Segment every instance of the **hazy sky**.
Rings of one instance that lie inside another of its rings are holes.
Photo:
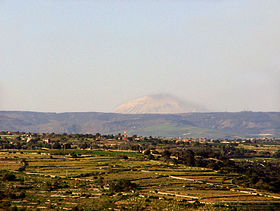
[[[144,0],[0,0],[0,110],[18,110],[62,112],[71,111],[112,111],[117,105],[140,96],[159,93],[170,93],[187,100],[202,104],[214,111],[240,111],[244,110],[263,111],[280,111],[280,0]]]

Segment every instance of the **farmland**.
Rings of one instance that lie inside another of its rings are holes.
[[[257,178],[254,174],[254,166],[249,163],[256,162],[257,168],[269,161],[271,167],[270,171],[274,172],[278,171],[275,167],[279,166],[279,159],[275,158],[279,145],[275,144],[272,151],[271,157],[261,157],[272,145],[255,146],[255,144],[239,145],[241,149],[248,148],[244,151],[247,158],[237,157],[241,153],[240,149],[222,147],[213,142],[212,151],[220,151],[227,156],[236,156],[227,161],[223,158],[202,158],[203,154],[200,150],[210,146],[196,143],[188,144],[152,139],[128,141],[103,137],[89,137],[81,141],[67,135],[59,135],[61,144],[70,140],[72,144],[70,149],[54,149],[57,142],[50,144],[50,148],[40,146],[40,139],[35,145],[24,145],[17,134],[8,138],[21,142],[23,149],[0,149],[0,197],[0,209],[14,208],[34,210],[106,210],[110,209],[123,210],[234,210],[276,210],[280,205],[280,195],[276,180],[279,176],[274,173],[270,176]],[[247,172],[238,171],[242,168],[252,168],[251,178],[256,177],[254,182],[247,180]],[[102,148],[89,148],[91,142],[94,145],[99,144]],[[259,154],[252,155],[255,148],[260,150]],[[81,142],[87,145],[87,148],[77,145]],[[230,155],[225,149],[232,151]],[[265,183],[268,178],[271,183]],[[248,163],[252,166],[246,167]],[[128,144],[131,149],[127,149]]]
[[[6,198],[2,199],[1,207],[12,206],[32,208],[50,209],[54,208],[65,209],[79,208],[90,209],[103,209],[112,208],[133,209],[137,207],[143,207],[147,209],[156,209],[165,208],[183,210],[187,208],[193,209],[209,207],[209,209],[218,206],[222,209],[227,209],[227,206],[239,206],[253,203],[256,206],[263,206],[263,204],[273,206],[280,203],[280,194],[270,193],[249,189],[239,187],[231,183],[232,179],[239,175],[224,175],[210,169],[195,167],[187,167],[181,164],[176,165],[160,161],[151,161],[147,160],[142,156],[135,153],[94,151],[89,155],[87,151],[76,159],[69,156],[70,153],[65,155],[54,155],[56,151],[48,152],[43,152],[36,151],[2,151],[0,155],[2,160],[0,168],[2,177],[8,173],[14,174],[16,177],[15,181],[2,182],[1,186],[5,193],[14,199]],[[117,192],[113,192],[107,184],[111,181],[127,179],[133,183],[137,184],[138,189],[131,191]],[[25,159],[28,164],[24,172],[19,172],[15,170],[21,166],[20,160]],[[128,153],[128,160],[120,157]],[[24,193],[24,200],[19,196]],[[4,162],[6,159],[8,163]]]

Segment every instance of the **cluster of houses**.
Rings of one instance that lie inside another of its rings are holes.
[[[280,139],[278,138],[269,137],[249,138],[224,139],[220,139],[198,138],[182,138],[178,137],[180,138],[175,139],[178,144],[178,142],[197,143],[225,143],[223,144],[235,143],[239,144],[240,143],[256,143],[263,142],[280,141]],[[21,140],[26,142],[27,143],[35,143],[39,141],[44,143],[47,144],[53,144],[56,142],[51,140],[50,135],[51,134],[31,133],[18,132],[8,131],[0,131],[0,137],[10,136],[14,136]],[[142,136],[137,136],[135,135],[131,137],[127,136],[126,129],[123,134],[116,135],[114,139],[105,139],[110,142],[112,142],[117,140],[130,141],[143,141],[147,138]],[[114,145],[118,143],[110,143]]]

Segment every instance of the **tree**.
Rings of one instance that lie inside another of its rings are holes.
[[[53,149],[61,149],[61,145],[57,142],[55,144],[54,142]]]
[[[279,150],[273,154],[273,157],[278,158],[280,158],[280,150]]]
[[[85,149],[88,148],[87,142],[86,144],[85,142],[83,143],[79,146],[81,149]]]
[[[76,153],[75,152],[71,152],[73,153],[70,153],[71,158],[77,158],[78,157]]]
[[[148,157],[149,160],[154,160],[156,158],[151,154],[149,154]]]
[[[166,150],[165,149],[162,153],[162,157],[164,157],[166,159],[170,159],[171,153],[170,151]]]
[[[187,150],[183,152],[182,159],[184,164],[190,166],[194,166],[195,164],[194,152],[191,150]]]
[[[3,181],[15,181],[16,180],[16,176],[12,173],[8,173],[10,172],[6,173],[3,177]]]
[[[64,146],[65,149],[71,149],[71,144],[70,143],[66,143]]]
[[[111,181],[109,184],[109,187],[111,191],[117,192],[128,191],[137,189],[137,185],[135,183],[131,183],[131,181],[126,179],[119,179],[115,181]]]
[[[144,155],[149,155],[151,152],[149,148],[148,150],[146,150],[144,151]]]

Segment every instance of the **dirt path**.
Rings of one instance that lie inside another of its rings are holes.
[[[165,192],[157,192],[158,194],[165,195],[173,196],[180,197],[189,198],[193,200],[198,199],[200,199],[198,197],[187,195],[178,194]]]

